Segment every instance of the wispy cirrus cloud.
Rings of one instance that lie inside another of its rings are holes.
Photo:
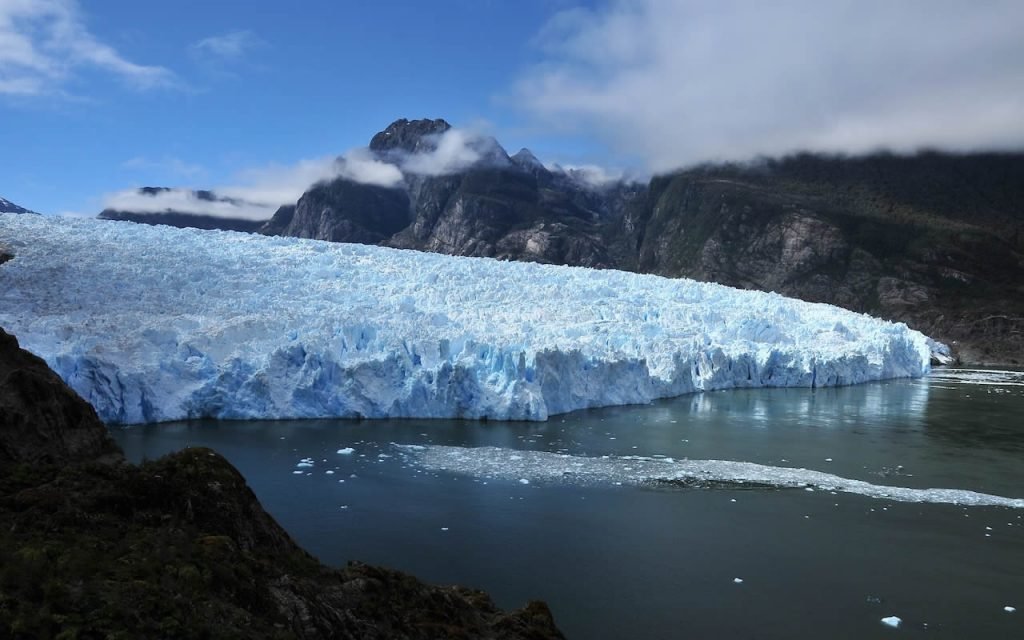
[[[76,0],[0,0],[0,95],[31,96],[58,92],[80,69],[89,68],[114,75],[133,88],[141,90],[176,86],[180,84],[173,72],[161,66],[143,65],[130,61],[109,45],[100,41],[88,30]]]
[[[241,59],[249,52],[264,45],[264,41],[251,31],[247,30],[236,30],[224,34],[207,37],[191,44],[188,49],[193,55],[223,62]]]
[[[145,156],[136,156],[120,164],[121,168],[130,171],[140,171],[151,172],[184,179],[192,179],[202,177],[207,171],[202,165],[188,162],[174,156],[166,156],[155,159]]]
[[[536,40],[545,60],[524,73],[515,96],[529,114],[549,127],[565,128],[569,122],[579,130],[602,135],[616,150],[639,156],[655,171],[703,161],[741,159],[800,150],[859,153],[884,148],[905,152],[925,147],[959,150],[1024,147],[1024,4],[1018,0],[990,0],[980,3],[939,0],[780,1],[726,0],[712,3],[685,0],[606,0],[593,9],[573,9],[556,14]]]

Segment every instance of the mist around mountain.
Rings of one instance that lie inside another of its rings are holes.
[[[120,195],[114,206],[103,210],[98,216],[102,219],[121,220],[154,225],[164,225],[182,228],[215,229],[250,232],[258,231],[263,221],[237,217],[237,211],[251,210],[260,211],[260,206],[234,198],[225,197],[208,190],[175,189],[163,187],[142,187],[132,193]]]

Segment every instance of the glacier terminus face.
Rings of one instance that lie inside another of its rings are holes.
[[[377,247],[85,219],[0,214],[0,242],[16,257],[0,267],[0,324],[41,357],[110,423],[141,423],[204,417],[231,419],[441,417],[535,420],[581,408],[637,403],[699,391],[761,386],[818,387],[926,374],[931,340],[907,327],[833,307],[705,283],[621,272],[447,256]]]

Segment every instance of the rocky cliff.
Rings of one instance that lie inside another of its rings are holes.
[[[499,610],[484,593],[459,587],[433,587],[398,572],[354,563],[341,570],[328,569],[297,547],[284,530],[264,511],[238,471],[211,449],[190,449],[138,466],[128,465],[91,408],[60,381],[40,359],[18,348],[17,340],[0,330],[0,637],[19,639],[58,638],[260,638],[421,639],[435,638],[562,639],[546,606],[536,601],[511,614]]]
[[[261,232],[269,234],[376,244],[450,254],[601,267],[616,266],[601,232],[608,220],[617,217],[643,191],[639,186],[616,183],[595,188],[569,171],[547,169],[526,149],[510,157],[495,139],[476,135],[460,141],[461,151],[471,159],[453,170],[423,168],[428,163],[408,161],[438,152],[439,146],[451,151],[441,137],[452,129],[445,120],[399,120],[372,137],[368,149],[376,159],[403,167],[404,181],[391,187],[360,183],[344,177],[312,187],[293,208],[282,208]]]
[[[1024,154],[984,154],[956,155],[926,153],[910,156],[882,154],[853,158],[800,155],[755,165],[702,167],[652,180],[643,205],[634,211],[636,217],[616,229],[621,244],[635,245],[637,251],[619,266],[639,271],[708,280],[739,287],[775,291],[802,299],[825,302],[903,322],[952,345],[964,361],[1024,363],[1024,173]]]

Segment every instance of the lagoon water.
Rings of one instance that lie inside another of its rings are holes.
[[[769,482],[739,483],[712,475],[670,482],[636,476],[637,471],[707,460],[753,462],[771,469],[809,469],[878,486],[962,489],[1005,498],[1024,498],[1024,376],[1018,373],[940,372],[925,380],[904,380],[833,389],[738,390],[695,395],[649,405],[576,412],[538,423],[407,420],[271,422],[190,422],[119,428],[113,433],[133,461],[192,446],[216,448],[241,470],[262,502],[301,545],[331,565],[354,559],[400,569],[435,583],[457,583],[488,590],[502,607],[517,607],[532,597],[546,600],[569,638],[883,638],[897,635],[934,638],[1024,638],[1024,508],[900,501],[808,486],[780,488]],[[547,451],[583,468],[600,467],[601,473],[544,476],[537,467],[553,459]],[[891,615],[903,620],[898,630],[880,622]]]

